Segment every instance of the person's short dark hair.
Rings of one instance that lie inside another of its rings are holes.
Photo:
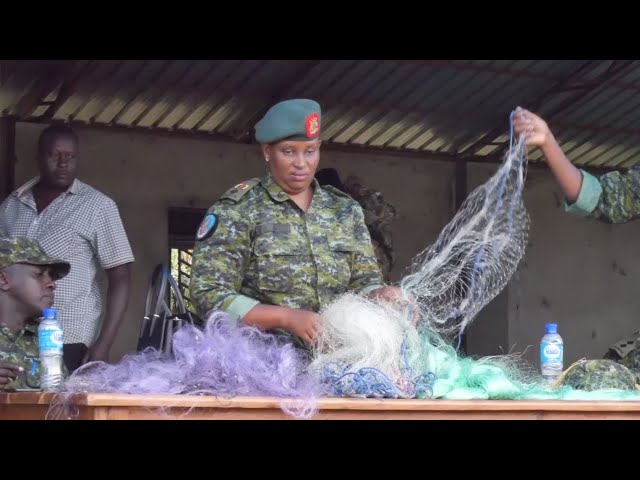
[[[44,129],[40,135],[38,143],[38,153],[41,155],[50,152],[51,148],[55,141],[61,138],[65,138],[72,139],[77,145],[79,142],[78,136],[71,126],[64,124],[53,124]]]
[[[325,168],[316,172],[315,176],[317,180],[321,186],[329,185],[334,187],[344,192],[345,188],[341,180],[337,171],[333,168]]]

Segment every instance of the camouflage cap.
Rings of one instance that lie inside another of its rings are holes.
[[[50,265],[52,269],[54,280],[60,279],[68,274],[70,270],[70,265],[68,262],[50,257],[44,252],[38,243],[34,240],[26,238],[0,238],[0,270],[15,264]]]
[[[557,381],[559,385],[568,385],[575,389],[591,391],[605,389],[635,390],[636,378],[633,372],[623,365],[611,360],[602,359],[592,360],[583,359],[576,362],[565,371]]]
[[[300,140],[311,140],[317,138],[320,133],[321,109],[319,104],[313,100],[303,99],[293,99],[280,102],[271,107],[260,121],[255,125],[255,138],[260,143],[271,144],[285,139]]]

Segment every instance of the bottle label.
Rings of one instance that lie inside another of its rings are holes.
[[[563,369],[563,343],[549,343],[543,342],[540,346],[540,358],[542,373],[544,375],[559,375]]]
[[[61,329],[56,328],[54,329],[47,329],[39,331],[39,348],[40,352],[45,351],[62,351],[63,347],[63,333]]]
[[[541,358],[543,362],[554,362],[561,361],[563,354],[563,344],[541,344]]]

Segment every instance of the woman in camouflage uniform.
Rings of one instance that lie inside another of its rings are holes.
[[[199,314],[205,318],[214,310],[224,311],[232,317],[265,330],[275,330],[289,334],[306,344],[311,343],[317,334],[319,311],[345,292],[353,292],[390,301],[400,298],[399,288],[384,286],[361,206],[347,195],[332,187],[322,188],[314,178],[320,159],[321,110],[318,104],[312,100],[296,99],[281,102],[271,107],[256,126],[256,138],[269,171],[268,175],[243,182],[228,190],[207,212],[197,232],[193,258],[191,285],[191,298]]]

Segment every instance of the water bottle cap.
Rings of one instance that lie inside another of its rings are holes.
[[[557,324],[553,323],[547,323],[545,326],[545,332],[553,334],[553,333],[557,333]]]
[[[54,308],[47,308],[43,310],[43,317],[45,320],[48,319],[55,319],[56,317],[56,309]]]

